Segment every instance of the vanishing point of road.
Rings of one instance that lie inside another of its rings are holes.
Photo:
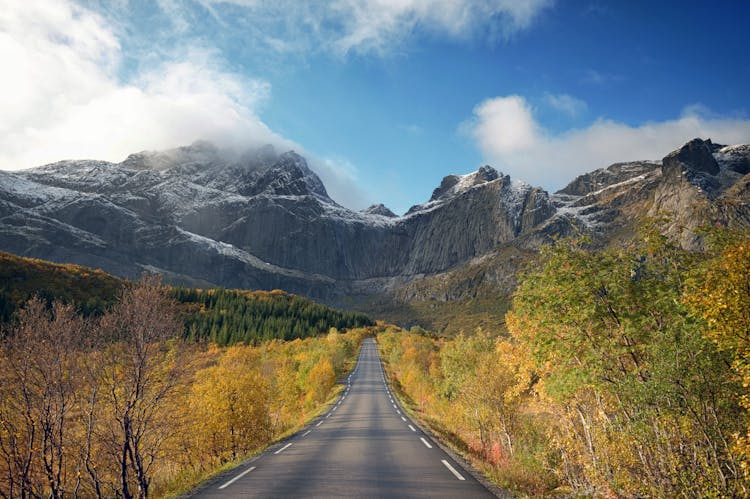
[[[356,368],[347,379],[344,392],[329,410],[291,438],[273,446],[256,458],[224,475],[203,484],[192,497],[199,498],[235,498],[239,497],[288,498],[296,497],[315,498],[347,497],[414,498],[474,498],[494,496],[442,450],[408,418],[388,388],[374,341],[369,339],[364,342]]]

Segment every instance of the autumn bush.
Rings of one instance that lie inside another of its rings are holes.
[[[735,380],[742,388],[739,394],[739,402],[746,414],[750,409],[750,394],[747,389],[750,385],[750,235],[744,232],[724,230],[712,232],[709,258],[704,259],[690,275],[683,300],[695,319],[704,323],[704,333],[730,361]],[[741,458],[741,466],[745,481],[750,480],[750,428],[745,417],[743,428],[732,442],[734,451]]]
[[[547,441],[543,430],[546,414],[539,415],[535,397],[531,389],[533,381],[528,359],[515,344],[480,330],[471,335],[460,334],[451,339],[405,332],[390,331],[378,334],[378,344],[392,384],[418,417],[498,483],[526,493],[541,494],[557,488],[558,480],[544,467],[545,461],[539,458]]]
[[[403,333],[379,334],[378,341],[393,382],[419,415],[501,484],[529,496],[557,493],[615,497],[735,497],[748,495],[748,421],[750,374],[750,236],[746,233],[719,233],[710,252],[685,252],[654,231],[645,229],[641,237],[626,247],[595,250],[587,240],[562,241],[543,250],[537,262],[521,275],[506,322],[509,334],[481,332],[449,339]]]

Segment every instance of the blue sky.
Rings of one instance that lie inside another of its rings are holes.
[[[356,209],[381,201],[399,213],[426,199],[447,173],[468,173],[485,162],[510,175],[551,190],[559,189],[576,175],[620,160],[657,159],[696,135],[727,143],[750,142],[750,107],[747,94],[750,66],[746,29],[750,3],[742,1],[697,2],[502,0],[199,0],[81,0],[13,0],[0,19],[0,52],[13,70],[0,84],[0,168],[18,169],[64,158],[88,157],[120,161],[131,151],[175,147],[203,137],[235,149],[270,142],[282,149],[293,148],[307,155],[337,201]]]

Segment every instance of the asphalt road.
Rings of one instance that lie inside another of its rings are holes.
[[[375,343],[369,338],[363,345],[357,366],[348,379],[344,393],[331,409],[292,437],[272,447],[255,459],[203,485],[192,497],[208,498],[221,497],[276,497],[281,498],[310,497],[466,498],[494,496],[446,454],[405,415],[387,387]]]

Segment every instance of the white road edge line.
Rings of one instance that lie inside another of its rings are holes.
[[[427,448],[432,449],[432,445],[430,445],[424,437],[420,437],[420,439],[424,444]]]
[[[279,454],[285,450],[293,444],[291,443],[289,443],[283,447],[275,452],[274,453],[275,455]]]
[[[402,415],[401,419],[405,422],[406,422],[406,417],[405,419]]]
[[[464,481],[465,479],[452,465],[445,460],[441,460],[441,461],[453,474],[458,480]]]
[[[227,487],[244,476],[252,471],[257,468],[254,466],[252,466],[227,482],[217,488],[219,489],[223,489]]]
[[[304,437],[310,434],[312,430],[308,430],[307,432],[302,435]]]
[[[408,425],[411,430],[411,431],[416,432],[416,430],[413,426],[409,424],[410,425]]]
[[[320,426],[323,422],[323,420],[319,421],[316,425],[316,426]]]

